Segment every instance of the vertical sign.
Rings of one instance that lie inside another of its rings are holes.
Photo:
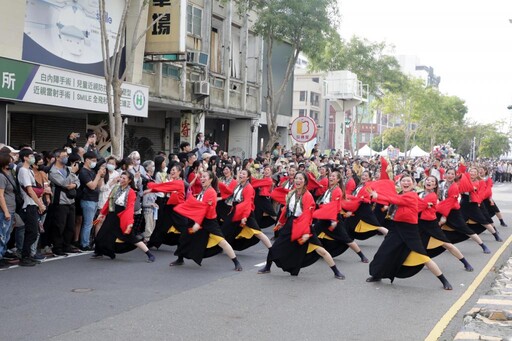
[[[146,39],[145,54],[181,54],[185,53],[186,21],[186,0],[150,0],[148,6],[148,26],[152,26],[146,34]]]

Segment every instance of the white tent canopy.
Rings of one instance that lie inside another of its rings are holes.
[[[381,156],[390,157],[404,157],[405,155],[406,154],[400,151],[396,154],[392,153],[396,150],[395,149],[392,145],[389,145],[389,146],[380,152],[374,152],[377,154]]]
[[[416,145],[408,152],[408,156],[411,157],[421,157],[429,155],[429,153],[423,150],[418,146]]]
[[[362,156],[373,156],[379,153],[373,150],[366,144],[366,145],[359,149],[357,153],[357,155]]]

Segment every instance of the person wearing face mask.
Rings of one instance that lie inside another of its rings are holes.
[[[106,159],[106,169],[105,176],[103,180],[103,184],[100,189],[100,194],[98,203],[98,207],[103,207],[109,196],[111,191],[118,182],[119,180],[120,172],[117,171],[117,161],[115,157],[111,156]]]
[[[80,251],[72,245],[74,235],[75,215],[75,199],[73,196],[73,191],[76,197],[76,190],[80,184],[77,174],[78,168],[78,163],[74,161],[70,171],[67,166],[69,158],[67,152],[63,149],[58,149],[55,153],[55,162],[50,170],[49,177],[53,190],[54,197],[49,209],[49,218],[53,223],[53,227],[51,230],[51,239],[53,243],[52,251],[54,255],[60,256],[64,256],[68,253],[76,253]]]
[[[106,173],[106,167],[101,167],[96,173],[95,169],[97,164],[97,155],[93,152],[88,152],[84,154],[84,164],[79,174],[79,178],[82,190],[81,206],[83,213],[82,225],[80,235],[80,249],[83,251],[90,251],[90,236],[92,228],[92,224],[98,207],[99,196],[101,187],[104,183],[103,179]]]
[[[34,153],[35,163],[32,167],[38,190],[42,191],[41,198],[45,206],[48,207],[51,202],[52,198],[52,193],[50,185],[46,168],[44,164],[44,160],[42,155],[38,153]],[[35,243],[31,246],[31,257],[36,260],[43,260],[46,258],[40,254],[39,255],[37,251],[39,244],[43,247],[49,246],[49,239],[48,234],[45,233],[44,225],[47,215],[46,211],[44,214],[40,215],[38,225],[39,225],[38,236]]]
[[[35,159],[33,151],[30,149],[24,149],[19,152],[20,159],[23,163],[18,173],[18,179],[24,201],[21,217],[25,224],[25,228],[22,252],[22,258],[19,264],[21,266],[34,266],[37,262],[31,258],[31,248],[38,236],[39,223],[39,215],[43,213],[46,209],[46,208],[41,199],[34,190],[37,186],[31,166],[35,164]]]

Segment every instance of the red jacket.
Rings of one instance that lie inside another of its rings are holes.
[[[293,220],[292,230],[291,237],[291,241],[295,241],[301,238],[305,234],[311,235],[311,226],[313,218],[313,213],[315,209],[315,203],[313,197],[309,191],[306,191],[302,197],[301,203],[302,207],[302,213],[300,216]],[[286,222],[286,205],[282,210],[281,215],[279,219],[279,223],[283,226]]]
[[[204,193],[201,201],[207,204],[208,205],[208,209],[206,211],[205,218],[209,219],[213,219],[217,218],[216,208],[217,202],[217,192],[211,187],[209,187]]]
[[[134,207],[136,198],[136,194],[134,190],[130,188],[128,192],[128,197],[126,206],[124,210],[118,214],[120,221],[120,227],[123,233],[126,233],[128,226],[133,225],[134,221]],[[110,199],[108,199],[105,203],[103,207],[100,212],[101,215],[105,216],[109,213],[109,209]],[[118,188],[117,185],[114,190]]]
[[[195,182],[192,186],[191,190],[193,195],[195,195],[199,194],[202,190],[202,186],[200,180],[200,178],[198,177]],[[187,181],[190,183],[193,181],[197,173],[191,172],[188,177]]]
[[[418,224],[418,195],[414,192],[410,192],[402,194],[396,194],[388,193],[384,194],[378,193],[379,198],[393,204],[397,205],[397,209],[394,217],[394,221],[407,223],[414,224]]]
[[[161,192],[170,194],[169,198],[166,205],[177,205],[185,201],[185,186],[183,180],[174,180],[172,181],[157,184],[152,182],[148,183],[148,188],[152,190],[152,192]]]
[[[450,211],[456,209],[454,210],[460,209],[460,205],[458,200],[459,194],[459,188],[458,184],[454,182],[450,186],[448,190],[447,198],[443,200],[437,204],[436,210],[445,217],[449,216]]]
[[[235,208],[235,212],[232,221],[239,221],[244,218],[248,218],[251,213],[255,207],[254,205],[255,191],[251,184],[248,181],[242,191],[242,198],[243,198],[242,202],[238,203]]]
[[[270,196],[272,191],[273,183],[273,182],[272,178],[268,177],[260,179],[251,179],[251,184],[253,188],[260,188],[259,195],[262,196]]]
[[[357,199],[361,202],[369,203],[371,202],[371,198],[370,194],[372,190],[371,187],[371,182],[366,182],[354,197],[353,193],[357,188],[357,187],[350,193],[347,192],[347,199]]]
[[[234,190],[238,184],[236,180],[233,179],[229,184],[229,185],[224,184],[226,183],[220,182],[218,183],[219,189],[221,196],[222,199],[224,200],[231,196],[233,194]]]
[[[341,207],[342,191],[337,185],[333,190],[331,194],[330,202],[326,204],[322,204],[313,214],[313,218],[318,219],[325,220],[329,220],[333,221],[338,220],[338,215],[341,211]]]
[[[418,198],[418,208],[420,215],[420,219],[428,221],[431,221],[436,220],[437,216],[436,215],[436,205],[438,201],[438,198],[436,193],[433,192],[428,194],[423,198]]]
[[[345,186],[345,193],[348,195],[352,195],[353,192],[356,188],[357,187],[354,179],[352,178],[350,178],[347,182]]]

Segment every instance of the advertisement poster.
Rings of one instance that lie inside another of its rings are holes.
[[[26,10],[23,43],[22,59],[28,61],[91,74],[104,75],[101,44],[100,17],[98,0],[26,0]],[[110,45],[111,57],[124,7],[124,0],[107,0],[106,5],[105,22]]]

